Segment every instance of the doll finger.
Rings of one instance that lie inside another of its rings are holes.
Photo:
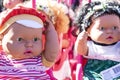
[[[88,37],[89,36],[85,33],[87,32],[83,32],[79,34],[77,38],[78,41],[82,41],[86,42]]]

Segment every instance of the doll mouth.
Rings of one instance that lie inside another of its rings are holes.
[[[33,52],[31,51],[28,51],[24,52],[24,54],[31,54]]]
[[[11,5],[11,2],[8,2],[10,3],[6,3],[9,5]]]
[[[110,36],[108,37],[106,38],[108,39],[112,39],[114,38]]]

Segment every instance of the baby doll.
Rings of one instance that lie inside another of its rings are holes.
[[[49,75],[46,72],[46,70],[50,68],[54,63],[59,51],[59,43],[57,33],[52,23],[49,19],[44,12],[35,10],[36,9],[19,6],[16,7],[12,9],[9,9],[1,13],[0,18],[1,19],[0,26],[0,36],[2,41],[1,42],[3,49],[4,50],[0,52],[0,79],[10,79],[14,80],[18,79],[23,80],[51,80]],[[45,30],[44,32],[46,40],[44,45],[42,42],[42,34],[44,29]]]
[[[75,43],[75,53],[77,53],[83,56],[83,57],[88,59],[87,63],[85,64],[84,71],[83,70],[84,74],[83,80],[111,80],[111,79],[113,80],[113,76],[115,79],[115,76],[110,75],[107,71],[107,74],[109,74],[109,76],[106,76],[106,74],[102,74],[104,70],[105,70],[119,63],[120,63],[120,40],[119,42],[120,38],[120,5],[115,2],[103,2],[95,1],[97,2],[92,2],[87,4],[82,7],[74,22],[77,27],[77,29],[79,29],[76,33],[76,34],[79,33],[79,34]],[[118,75],[117,77],[119,77]],[[105,79],[106,78],[108,79]]]

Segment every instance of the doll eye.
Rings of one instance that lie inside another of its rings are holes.
[[[34,40],[35,42],[38,41],[38,38],[34,38],[33,42]]]
[[[104,27],[100,27],[100,30],[104,30],[105,28]]]
[[[23,39],[22,38],[18,38],[17,41],[22,41]]]
[[[114,30],[118,29],[118,27],[114,26],[111,28]]]

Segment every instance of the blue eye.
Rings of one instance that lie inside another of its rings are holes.
[[[114,30],[118,29],[118,27],[114,26],[111,28]]]
[[[100,27],[100,30],[104,30],[105,28],[104,27]]]
[[[38,38],[34,38],[34,41],[38,41]]]
[[[22,41],[23,39],[22,38],[18,38],[17,41]]]

